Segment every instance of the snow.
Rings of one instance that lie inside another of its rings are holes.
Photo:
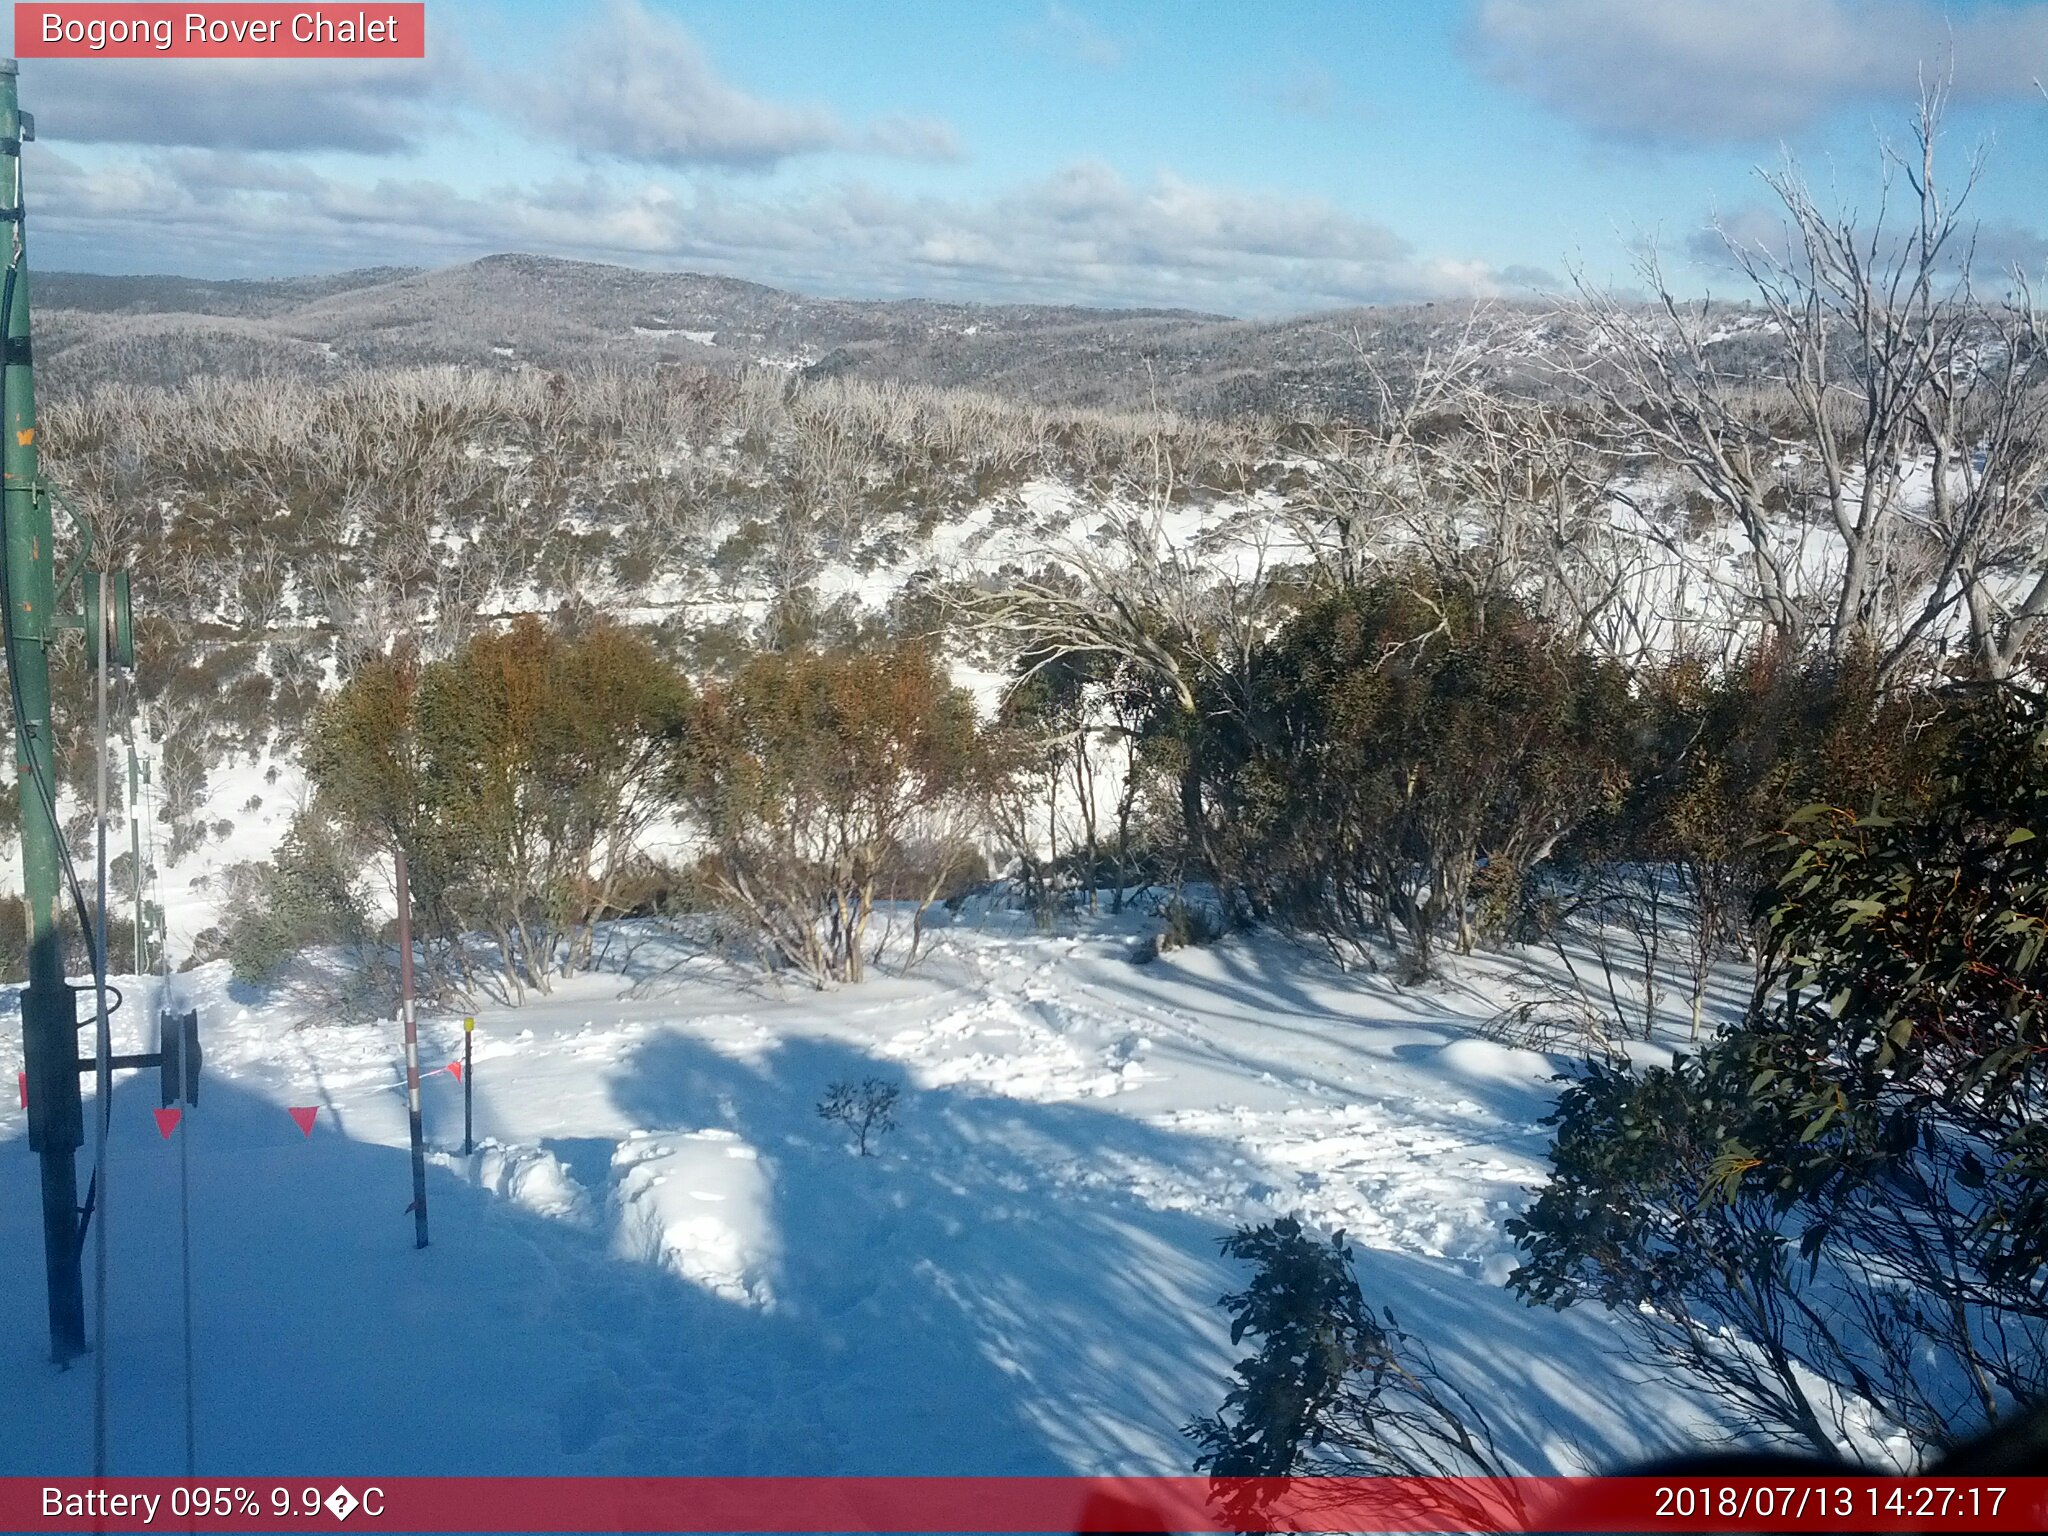
[[[1358,1247],[1361,1280],[1485,1407],[1509,1457],[1530,1473],[1610,1465],[1698,1430],[1696,1413],[1668,1387],[1629,1380],[1604,1314],[1532,1312],[1501,1287],[1514,1256],[1500,1225],[1541,1178],[1557,1060],[1477,1038],[1495,983],[1412,992],[1260,936],[1130,964],[1149,916],[1073,920],[1041,934],[1019,913],[978,909],[938,931],[918,967],[829,993],[775,987],[648,925],[620,925],[606,972],[559,984],[550,997],[477,1013],[473,1079],[478,1150],[461,1155],[460,1018],[434,1015],[421,1025],[432,1246],[414,1250],[401,1044],[395,1026],[329,1024],[210,965],[176,978],[179,1006],[199,1006],[208,1043],[202,1102],[185,1127],[191,1163],[202,1474],[1184,1473],[1192,1452],[1179,1427],[1219,1405],[1236,1357],[1217,1298],[1246,1278],[1217,1248],[1232,1226],[1294,1211]],[[120,1075],[110,1159],[112,1469],[119,1475],[182,1471],[175,1144],[158,1137],[152,1075]],[[0,1119],[0,1474],[78,1474],[89,1464],[91,1371],[48,1366],[33,1158],[11,1093]],[[903,1084],[897,1127],[864,1158],[813,1107],[830,1082],[873,1076]],[[19,1032],[0,1020],[0,1071],[19,1068]],[[310,1138],[284,1111],[318,1106]],[[124,1026],[116,1049],[147,1045]]]
[[[631,328],[635,334],[646,336],[679,336],[686,340],[699,345],[710,346],[714,344],[716,331],[684,329],[665,325],[652,326],[636,324]]]
[[[712,1128],[666,1136],[635,1129],[612,1155],[611,1172],[618,1215],[614,1251],[624,1257],[665,1266],[690,1281],[729,1300],[765,1307],[772,1305],[771,1273],[775,1255],[774,1235],[765,1219],[774,1195],[758,1152],[729,1130]]]

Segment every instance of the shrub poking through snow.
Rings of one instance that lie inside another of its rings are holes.
[[[1467,1397],[1439,1374],[1427,1348],[1400,1329],[1390,1308],[1376,1312],[1364,1300],[1342,1232],[1324,1242],[1288,1216],[1258,1227],[1243,1227],[1221,1242],[1226,1255],[1253,1263],[1257,1270],[1246,1290],[1221,1298],[1232,1317],[1232,1343],[1255,1336],[1260,1350],[1234,1368],[1237,1380],[1216,1416],[1196,1420],[1183,1431],[1202,1448],[1194,1467],[1217,1478],[1272,1478],[1325,1475],[1505,1476],[1487,1421]],[[1224,1502],[1261,1497],[1258,1492],[1231,1492]],[[1231,1513],[1256,1517],[1257,1511],[1245,1507]]]
[[[1210,907],[1190,902],[1177,894],[1167,904],[1163,913],[1163,927],[1157,938],[1157,951],[1161,953],[1186,947],[1212,944],[1222,937],[1223,925],[1219,914]]]
[[[818,987],[861,980],[882,946],[869,929],[878,901],[901,898],[914,910],[912,932],[972,853],[985,793],[996,770],[970,700],[928,650],[910,644],[831,652],[799,648],[754,655],[727,681],[708,684],[692,721],[691,746],[678,762],[673,785],[683,810],[703,829],[709,846],[698,873],[712,899],[735,914],[777,964],[794,968]]]
[[[606,622],[548,627],[529,615],[472,636],[452,656],[422,664],[408,653],[372,657],[315,713],[302,757],[316,792],[313,817],[376,850],[403,849],[408,855],[416,932],[433,968],[459,978],[464,990],[487,978],[463,951],[464,934],[485,933],[496,944],[501,995],[513,1000],[592,966],[597,923],[622,913],[624,892],[645,872],[640,837],[667,807],[664,784],[687,738],[692,688],[642,635]]]
[[[843,1124],[855,1135],[857,1152],[862,1156],[870,1156],[869,1139],[895,1128],[894,1113],[901,1087],[882,1079],[870,1077],[858,1083],[842,1081],[831,1084],[816,1107],[821,1118]]]

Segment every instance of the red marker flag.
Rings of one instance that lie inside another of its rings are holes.
[[[462,1077],[462,1063],[458,1060],[449,1062],[447,1069],[459,1082]]]
[[[290,1107],[288,1113],[299,1127],[304,1135],[310,1139],[319,1107]]]
[[[153,1112],[162,1137],[167,1140],[180,1123],[182,1110],[174,1107],[157,1108]]]

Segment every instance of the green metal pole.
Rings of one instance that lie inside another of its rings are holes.
[[[141,859],[141,837],[138,756],[132,740],[128,747],[128,800],[131,835],[131,875],[133,895],[133,929],[132,972],[139,977],[149,974],[144,945],[143,889],[144,883]]]
[[[15,61],[0,61],[0,284],[0,301],[5,303],[0,376],[0,505],[6,559],[7,663],[12,679],[28,955],[28,981],[21,1008],[29,1102],[29,1142],[40,1159],[51,1358],[62,1364],[86,1350],[75,1155],[83,1140],[75,1000],[66,980],[58,921],[60,831],[37,780],[55,794],[56,777],[51,733],[48,649],[58,638],[50,508],[39,479],[20,163],[22,128]]]

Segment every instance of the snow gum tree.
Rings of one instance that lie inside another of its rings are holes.
[[[1663,919],[1680,927],[1694,1039],[1700,1034],[1705,992],[1713,965],[1728,957],[1758,957],[1750,901],[1768,879],[1768,837],[1800,807],[1817,800],[1866,809],[1881,802],[1897,810],[1924,805],[1939,774],[1945,731],[1938,698],[1923,689],[1880,689],[1873,660],[1862,653],[1839,662],[1765,643],[1724,669],[1687,656],[1633,674],[1640,711],[1635,768],[1624,804],[1579,833],[1568,852],[1577,872],[1591,879],[1604,870],[1624,874],[1636,885],[1667,878],[1679,903]]]
[[[1464,948],[1515,908],[1521,883],[1594,808],[1617,796],[1626,783],[1631,707],[1621,672],[1572,647],[1505,594],[1484,595],[1412,570],[1312,601],[1252,656],[1242,710],[1211,715],[1205,742],[1231,883],[1265,910],[1348,947],[1376,932],[1404,944],[1414,965],[1426,970],[1438,939],[1448,936]]]
[[[862,980],[872,953],[870,928],[878,898],[902,895],[920,912],[940,895],[949,872],[970,854],[994,767],[989,745],[966,693],[953,687],[927,650],[905,644],[855,652],[792,650],[755,655],[730,680],[705,687],[687,751],[673,778],[677,794],[711,846],[699,870],[714,899],[744,918],[774,962],[794,967],[817,986]],[[923,888],[904,886],[914,870]]]
[[[1863,649],[1889,681],[1955,633],[1959,664],[1981,678],[2005,678],[2020,669],[2048,621],[2048,544],[2041,511],[2048,482],[2048,359],[2031,293],[2017,274],[2003,304],[1980,297],[1973,274],[1975,233],[1963,213],[1981,165],[1971,164],[1959,184],[1943,179],[1936,153],[1946,89],[1924,95],[1907,147],[1884,149],[1884,197],[1868,219],[1823,207],[1793,164],[1761,176],[1781,215],[1765,233],[1724,228],[1721,243],[1754,309],[1680,300],[1652,254],[1638,274],[1657,301],[1652,311],[1585,287],[1573,311],[1588,345],[1562,373],[1603,408],[1626,454],[1648,449],[1679,469],[1739,532],[1744,568],[1740,597],[1782,643],[1843,658]]]
[[[497,943],[499,977],[514,995],[588,963],[592,925],[615,912],[640,862],[640,836],[663,805],[666,765],[681,743],[690,697],[688,685],[640,636],[603,623],[571,634],[523,616],[508,631],[479,633],[448,660],[421,665],[405,657],[372,659],[320,711],[309,734],[304,760],[317,792],[314,813],[348,825],[380,849],[406,851],[424,929],[450,941],[450,962],[467,971],[458,935],[485,932]]]
[[[503,632],[478,634],[450,661],[424,670],[414,705],[421,745],[423,800],[433,809],[438,837],[461,853],[466,879],[447,894],[496,938],[508,977],[546,989],[552,973],[572,974],[589,960],[594,923],[620,910],[620,896],[635,872],[641,834],[662,805],[662,769],[680,743],[690,689],[641,636],[605,623],[567,636],[528,617]]]

